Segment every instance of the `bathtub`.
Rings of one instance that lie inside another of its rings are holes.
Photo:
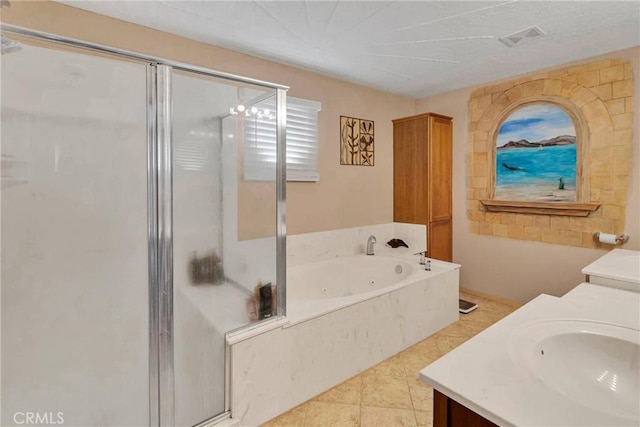
[[[287,278],[293,300],[341,298],[357,295],[362,296],[396,284],[412,276],[415,271],[415,266],[402,259],[380,256],[356,255],[358,256],[341,257],[331,260],[293,267],[289,270]]]
[[[289,267],[287,271],[287,316],[291,325],[386,294],[452,269],[451,264],[431,259],[431,271],[426,271],[424,266],[418,263],[419,257],[407,254],[403,257],[386,255],[358,255],[347,256]]]
[[[235,342],[231,346],[232,412],[240,417],[244,425],[259,425],[278,414],[286,411],[422,340],[458,319],[459,265],[432,260],[431,271],[425,271],[411,249],[389,249],[380,247],[374,256],[348,254],[344,256],[326,256],[321,260],[289,265],[287,269],[287,315],[276,328]]]

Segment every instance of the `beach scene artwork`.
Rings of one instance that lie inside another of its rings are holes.
[[[517,201],[560,202],[576,202],[576,131],[573,121],[563,109],[553,104],[532,104],[517,109],[508,116],[499,129],[496,140],[495,199]]]

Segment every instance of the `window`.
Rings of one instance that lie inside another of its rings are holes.
[[[287,96],[286,162],[287,166],[287,181],[309,181],[314,182],[320,180],[317,168],[317,131],[318,113],[321,109],[321,103]],[[247,108],[247,113],[243,116],[244,144],[244,158],[243,167],[245,180],[263,181],[275,179],[276,151],[276,120],[275,116],[276,106],[275,97],[271,97]]]

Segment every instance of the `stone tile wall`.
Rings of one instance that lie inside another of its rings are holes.
[[[469,142],[467,186],[468,216],[472,233],[590,248],[598,247],[592,236],[594,232],[622,234],[624,228],[631,152],[633,111],[633,80],[631,63],[619,60],[605,60],[552,71],[477,89],[471,95],[469,102]],[[493,196],[495,161],[495,134],[501,122],[515,107],[535,101],[553,102],[562,106],[575,117],[579,141],[579,203],[600,203],[600,208],[585,218],[577,217],[488,212],[479,201]]]

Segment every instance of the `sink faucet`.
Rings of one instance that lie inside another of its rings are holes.
[[[373,247],[376,242],[376,238],[374,235],[370,235],[367,241],[366,248],[366,255],[374,255],[374,249]]]

